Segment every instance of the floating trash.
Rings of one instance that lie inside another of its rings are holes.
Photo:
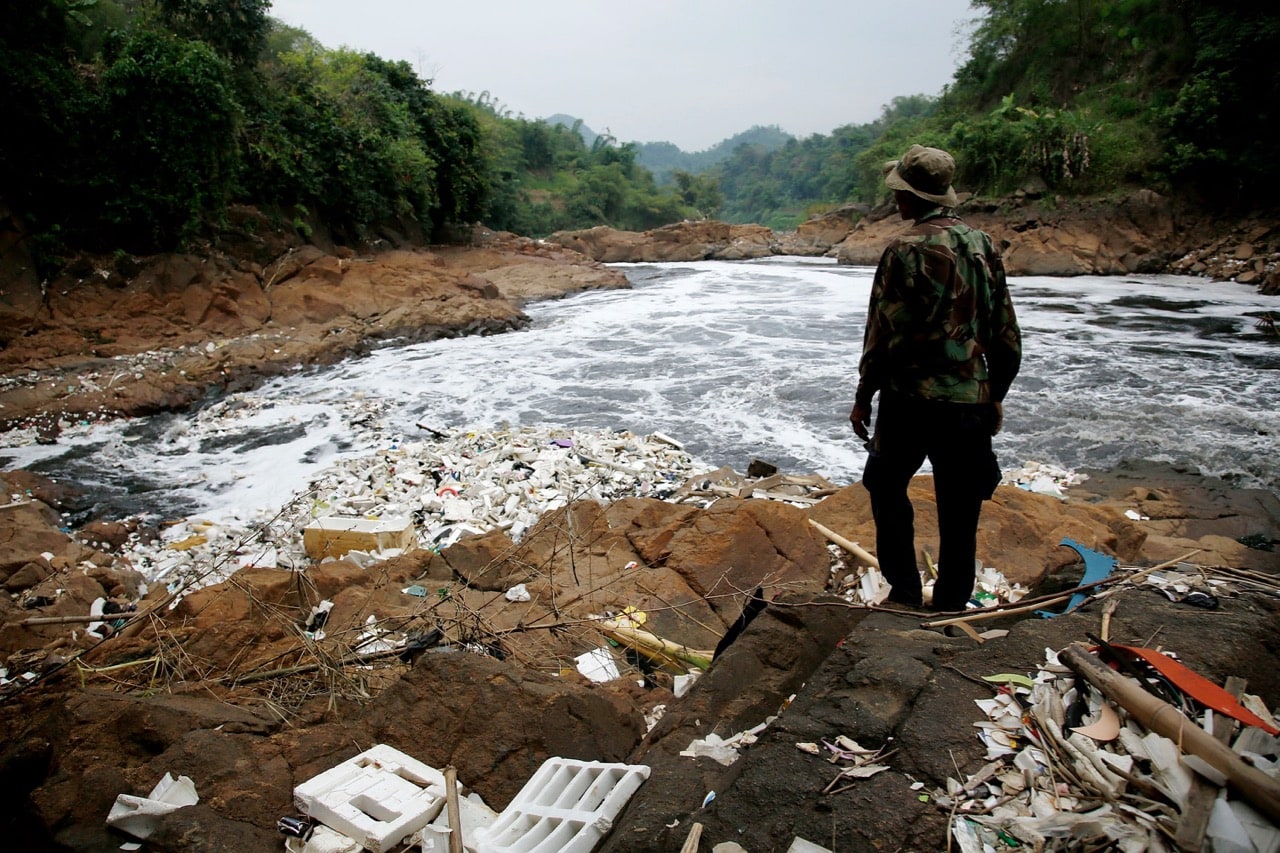
[[[1023,467],[1005,472],[1000,485],[1011,485],[1038,494],[1051,496],[1063,500],[1067,499],[1064,489],[1079,484],[1088,479],[1087,475],[1029,460]]]

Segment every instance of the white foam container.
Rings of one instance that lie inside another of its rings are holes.
[[[425,826],[438,815],[445,805],[445,782],[443,773],[381,743],[295,787],[294,800],[299,811],[352,838],[374,853],[385,853]]]
[[[556,757],[544,762],[488,830],[479,836],[476,847],[479,853],[589,853],[610,830],[616,817],[630,798],[651,773],[647,766],[582,761]]]

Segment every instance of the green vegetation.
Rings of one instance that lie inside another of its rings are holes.
[[[447,240],[475,222],[532,236],[603,224],[637,231],[686,218],[721,218],[791,229],[812,212],[854,201],[873,204],[886,199],[880,167],[914,142],[946,147],[958,156],[958,189],[994,196],[1032,185],[1060,195],[1106,194],[1141,185],[1225,207],[1276,207],[1273,188],[1280,185],[1280,68],[1272,55],[1280,39],[1280,10],[1221,0],[973,0],[980,15],[954,83],[938,96],[896,97],[875,121],[797,140],[776,127],[755,127],[705,151],[687,154],[669,143],[621,143],[566,115],[540,122],[513,115],[488,95],[437,94],[403,62],[321,46],[305,32],[270,19],[267,0],[8,0],[0,35],[0,78],[9,133],[0,138],[0,185],[8,212],[18,217],[43,268],[68,250],[143,252],[172,249],[217,232],[233,204],[257,205],[283,225],[324,229],[340,241],[357,242],[391,231]]]
[[[586,228],[604,224],[627,230],[643,230],[702,214],[674,188],[658,188],[651,173],[639,165],[635,143],[620,144],[611,136],[582,130],[582,121],[559,115],[554,122],[515,117],[486,93],[478,95],[455,93],[454,97],[473,108],[482,124],[489,183],[489,201],[484,222],[493,228],[531,235],[545,235],[557,230]]]
[[[672,183],[676,172],[702,173],[727,160],[741,147],[745,146],[767,152],[794,141],[794,137],[776,126],[754,126],[700,152],[685,152],[670,142],[650,142],[637,144],[638,161],[653,173],[656,181],[661,185]]]
[[[1280,13],[1262,4],[1241,4],[1224,0],[972,0],[980,16],[965,59],[951,84],[936,100],[922,96],[895,100],[875,123],[842,128],[770,151],[739,149],[715,170],[725,195],[725,218],[787,227],[809,212],[853,200],[873,204],[888,198],[880,176],[883,162],[896,158],[913,142],[947,148],[958,158],[957,188],[995,197],[1028,185],[1065,195],[1103,195],[1144,186],[1219,207],[1277,207],[1272,187],[1280,185],[1280,69],[1273,57],[1280,40]]]
[[[641,229],[695,215],[714,195],[700,182],[661,189],[637,162],[635,147],[602,136],[587,146],[575,132],[507,115],[485,95],[478,98],[438,95],[403,62],[318,45],[307,33],[270,19],[268,0],[26,0],[6,3],[5,25],[0,31],[0,83],[8,95],[6,121],[15,131],[0,138],[0,180],[5,202],[29,233],[34,254],[46,272],[59,254],[73,250],[145,252],[177,248],[217,229],[232,203],[257,205],[281,222],[307,232],[321,225],[339,241],[358,242],[387,230],[444,240],[475,221],[528,234],[604,224]]]
[[[789,139],[781,146],[770,150],[759,146],[739,145],[730,156],[712,170],[726,198],[722,216],[732,222],[755,222],[780,230],[793,229],[815,209],[832,206],[858,197],[857,157],[891,129],[904,127],[934,110],[935,100],[923,95],[895,98],[875,123],[839,127],[829,135],[816,134],[803,140]]]

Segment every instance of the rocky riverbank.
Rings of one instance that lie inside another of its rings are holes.
[[[190,585],[129,560],[139,539],[206,561],[211,572],[257,561],[283,534],[263,529],[204,556],[212,530],[169,541],[138,519],[100,519],[75,531],[63,528],[77,501],[73,485],[10,471],[1,478],[10,498],[0,514],[0,642],[8,682],[0,691],[0,818],[11,841],[33,850],[115,850],[126,838],[104,824],[117,794],[146,794],[166,772],[192,778],[202,802],[164,817],[146,847],[155,850],[279,849],[276,819],[293,812],[293,786],[379,742],[435,767],[456,766],[463,784],[500,810],[548,756],[645,763],[654,774],[615,823],[606,850],[676,850],[698,822],[706,845],[734,840],[750,851],[785,849],[796,835],[835,849],[942,849],[947,842],[949,778],[962,782],[987,762],[971,700],[994,694],[981,675],[1033,671],[1045,653],[1099,631],[1102,600],[1060,619],[1010,614],[985,625],[1010,632],[979,641],[926,626],[927,616],[865,607],[866,567],[828,542],[811,521],[857,542],[875,541],[866,494],[860,485],[763,491],[761,482],[709,475],[679,491],[574,501],[542,514],[522,535],[496,528],[448,544],[428,542],[389,559],[300,560],[289,569],[248,566],[221,583]],[[90,259],[43,289],[20,274],[6,281],[0,415],[52,442],[64,420],[180,408],[207,394],[396,339],[498,331],[521,324],[520,300],[627,283],[599,261],[590,235],[547,244],[479,230],[469,246],[358,253],[299,243],[188,257]],[[1134,567],[1182,559],[1177,577],[1116,583],[1113,640],[1167,648],[1217,683],[1236,675],[1272,710],[1280,703],[1274,657],[1280,607],[1280,499],[1158,465],[1091,473],[1061,498],[1005,484],[984,513],[978,555],[1008,581],[1039,592],[1080,579],[1077,552],[1058,546],[1067,537]],[[637,655],[602,632],[601,614],[643,628],[700,658],[716,648],[758,589],[767,606],[680,699],[671,668]],[[752,258],[775,244],[766,229],[697,222],[636,243],[677,247],[686,261],[717,252]],[[828,794],[836,766],[795,746],[843,737],[887,753],[888,771]],[[731,764],[683,755],[692,742],[752,729],[776,717]],[[921,543],[936,554],[936,520],[927,477],[913,485]],[[579,674],[577,657],[603,649],[624,677],[596,683]],[[425,487],[433,467],[401,452],[390,462],[399,479]],[[388,500],[388,483],[369,477],[368,507]],[[581,463],[603,482],[622,471],[599,459]],[[1188,604],[1189,590],[1213,596],[1213,610]]]
[[[208,249],[205,253],[147,258],[80,257],[52,282],[37,283],[30,268],[10,256],[0,306],[0,421],[6,428],[32,426],[47,441],[57,436],[59,420],[91,419],[181,409],[209,395],[251,386],[269,376],[347,357],[387,343],[506,331],[528,322],[519,307],[527,299],[552,297],[588,289],[629,287],[624,274],[559,246],[476,228],[469,246],[383,248],[357,253],[343,246],[318,247],[283,232],[255,252]]]
[[[0,570],[8,596],[0,597],[0,642],[9,680],[0,697],[0,781],[7,793],[0,815],[8,837],[30,849],[112,850],[125,838],[103,823],[118,793],[145,795],[166,772],[192,778],[202,801],[163,818],[148,850],[277,849],[276,819],[293,813],[293,786],[374,744],[386,743],[434,767],[456,766],[463,783],[495,810],[506,805],[542,761],[551,756],[646,764],[654,773],[617,822],[605,850],[676,850],[697,821],[708,844],[732,840],[751,850],[784,849],[797,834],[835,849],[943,849],[949,811],[932,800],[985,764],[972,700],[992,695],[979,676],[1033,671],[1045,653],[1097,632],[1102,601],[1050,622],[1028,613],[977,625],[1009,631],[980,641],[925,628],[923,615],[865,607],[860,561],[829,544],[811,521],[854,541],[874,542],[867,495],[859,484],[818,497],[734,498],[758,492],[749,479],[717,490],[720,473],[664,499],[579,500],[543,516],[517,543],[499,528],[439,550],[418,548],[387,560],[349,559],[276,568],[247,568],[212,586],[148,583],[126,558],[130,541],[156,535],[127,522],[63,532],[58,511],[75,500],[67,487],[16,472],[4,476],[11,503],[0,511]],[[1280,556],[1268,550],[1280,536],[1280,500],[1156,466],[1095,474],[1060,498],[1002,485],[984,515],[978,554],[1032,594],[1078,582],[1077,554],[1057,545],[1066,537],[1117,556],[1126,567],[1180,558],[1187,563],[1158,586],[1124,582],[1113,589],[1115,642],[1166,647],[1208,678],[1240,677],[1272,709],[1280,700],[1274,657],[1280,619]],[[707,658],[755,595],[769,603],[681,699],[670,669],[609,642],[608,625],[631,624]],[[795,747],[843,737],[893,753],[885,773],[828,794],[837,767]],[[777,717],[733,763],[685,756],[690,744],[752,729]],[[936,520],[927,477],[913,485],[921,541],[936,552]],[[596,683],[579,674],[576,658],[602,649],[623,677]],[[264,552],[278,532],[225,545],[208,569]],[[1214,595],[1212,611],[1183,603],[1189,589]],[[76,619],[104,599],[113,604],[99,620]],[[393,464],[408,479],[415,470],[404,450]]]
[[[1057,199],[1034,192],[997,200],[963,195],[959,213],[970,224],[988,232],[1003,245],[1009,274],[1066,276],[1086,274],[1169,273],[1201,275],[1259,287],[1264,293],[1280,293],[1280,224],[1268,217],[1245,218],[1228,223],[1211,219],[1201,212],[1186,210],[1155,192],[1141,191],[1116,199],[1081,201]],[[610,262],[647,262],[758,258],[778,254],[832,256],[841,263],[875,266],[886,243],[906,228],[894,208],[853,205],[810,218],[793,233],[776,233],[762,226],[692,221],[636,234],[603,227],[552,235],[551,240],[595,259]]]

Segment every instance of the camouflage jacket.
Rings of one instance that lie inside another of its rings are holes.
[[[964,224],[949,210],[939,208],[923,216],[910,234],[893,242],[884,250],[873,282],[855,402],[869,407],[876,391],[889,390],[916,397],[970,403],[1002,401],[1021,365],[1021,335],[1007,286],[1002,258],[987,234]]]

